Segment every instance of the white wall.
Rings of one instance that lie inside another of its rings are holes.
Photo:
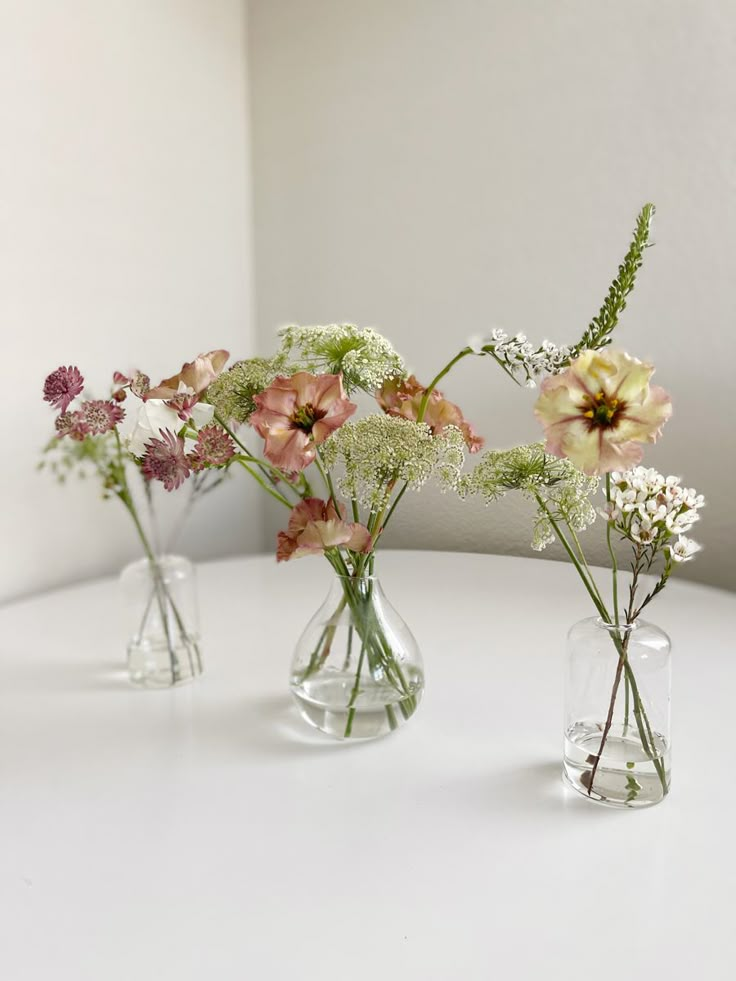
[[[117,568],[140,552],[119,502],[101,503],[96,487],[75,485],[62,489],[33,469],[40,449],[52,432],[53,412],[40,399],[44,376],[60,364],[77,363],[98,393],[106,392],[112,370],[142,366],[157,380],[200,351],[223,346],[241,355],[252,353],[249,145],[244,10],[240,0],[0,0],[0,313],[4,359],[2,398],[3,444],[0,599]],[[239,551],[258,542],[258,519],[247,508],[245,482],[240,480],[202,504],[181,547],[195,557]]]
[[[575,340],[597,310],[626,247],[638,207],[649,199],[659,206],[652,248],[617,343],[658,365],[657,380],[673,393],[676,414],[646,461],[668,472],[678,472],[707,495],[710,505],[697,532],[707,549],[684,573],[709,582],[736,588],[731,504],[734,482],[733,365],[736,360],[734,265],[736,258],[736,4],[731,0],[524,0],[251,0],[250,11],[258,312],[262,347],[271,341],[271,328],[286,322],[319,323],[348,320],[384,330],[425,381],[473,334],[494,324],[563,342]],[[424,492],[402,512],[385,544],[523,552],[529,524],[516,501],[487,510]],[[487,361],[465,362],[444,388],[496,447],[539,437],[531,412],[534,394],[517,390]],[[269,538],[282,516],[272,515]]]

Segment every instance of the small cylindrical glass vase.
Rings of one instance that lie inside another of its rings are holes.
[[[352,577],[336,576],[325,601],[305,629],[296,647],[291,669],[290,689],[303,718],[312,726],[338,739],[367,739],[382,736],[400,727],[414,715],[422,696],[424,687],[422,658],[415,640],[408,627],[388,601],[377,578],[372,576]]]
[[[589,799],[613,806],[642,807],[659,803],[668,794],[670,783],[670,726],[671,646],[668,636],[655,625],[640,620],[628,625],[615,626],[594,617],[577,622],[568,633],[565,691],[564,778],[572,788]]]
[[[195,569],[190,561],[181,556],[165,555],[154,560],[144,559],[130,564],[122,571],[120,579],[125,599],[129,625],[128,666],[129,677],[133,683],[146,688],[170,687],[190,681],[203,671],[200,651]]]

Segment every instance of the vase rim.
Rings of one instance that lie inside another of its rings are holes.
[[[639,627],[641,622],[637,619],[630,623],[621,623],[617,624],[605,621],[600,615],[599,617],[594,618],[597,625],[603,629],[609,630],[630,631]]]
[[[368,574],[355,576],[336,574],[336,578],[339,580],[349,582],[378,582],[379,577],[373,574]]]

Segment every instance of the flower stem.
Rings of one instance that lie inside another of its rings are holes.
[[[442,378],[448,374],[451,370],[460,360],[469,355],[474,354],[473,348],[467,347],[459,352],[455,357],[448,362],[445,366],[434,378],[426,389],[419,406],[417,417],[417,422],[423,421],[427,406],[432,393]]]

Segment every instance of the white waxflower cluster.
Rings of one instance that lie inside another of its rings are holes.
[[[372,393],[381,387],[384,381],[405,375],[405,367],[402,359],[387,339],[371,328],[362,328],[349,324],[321,326],[288,326],[279,331],[282,342],[281,354],[293,364],[293,370],[304,370],[314,373],[342,374],[344,387],[348,395],[357,389]]]
[[[461,479],[459,489],[461,496],[480,494],[488,504],[501,498],[509,491],[516,490],[535,502],[537,507],[531,547],[540,551],[555,540],[551,518],[564,522],[575,531],[582,531],[595,521],[596,512],[590,500],[599,483],[598,478],[585,475],[566,460],[545,454],[543,443],[534,443],[503,451],[490,451],[485,453],[473,471]]]
[[[537,347],[529,341],[523,332],[510,337],[503,329],[494,328],[488,337],[471,338],[468,345],[476,355],[491,355],[513,377],[523,376],[526,386],[532,388],[536,385],[535,379],[542,374],[554,374],[559,372],[569,364],[572,352],[571,348],[564,346],[559,347],[549,340],[545,340]]]
[[[354,422],[348,421],[331,435],[322,448],[322,460],[329,469],[338,466],[342,471],[338,479],[338,487],[346,497],[353,498],[373,511],[379,511],[386,506],[396,483],[407,483],[411,489],[419,490],[431,476],[445,489],[457,488],[465,458],[463,434],[456,427],[448,427],[439,435],[434,436],[429,426],[406,419],[382,414],[372,414]]]
[[[701,547],[685,535],[699,519],[699,511],[705,504],[704,497],[692,488],[682,487],[680,477],[664,476],[654,469],[639,466],[625,472],[611,472],[611,499],[602,513],[614,522],[614,526],[621,535],[635,544],[656,550],[666,548],[674,562],[683,562],[691,558]]]
[[[221,418],[229,422],[240,424],[245,423],[256,409],[254,397],[268,387],[278,375],[288,371],[286,357],[280,354],[270,359],[257,357],[250,359],[238,361],[211,383],[207,391],[207,398]]]

